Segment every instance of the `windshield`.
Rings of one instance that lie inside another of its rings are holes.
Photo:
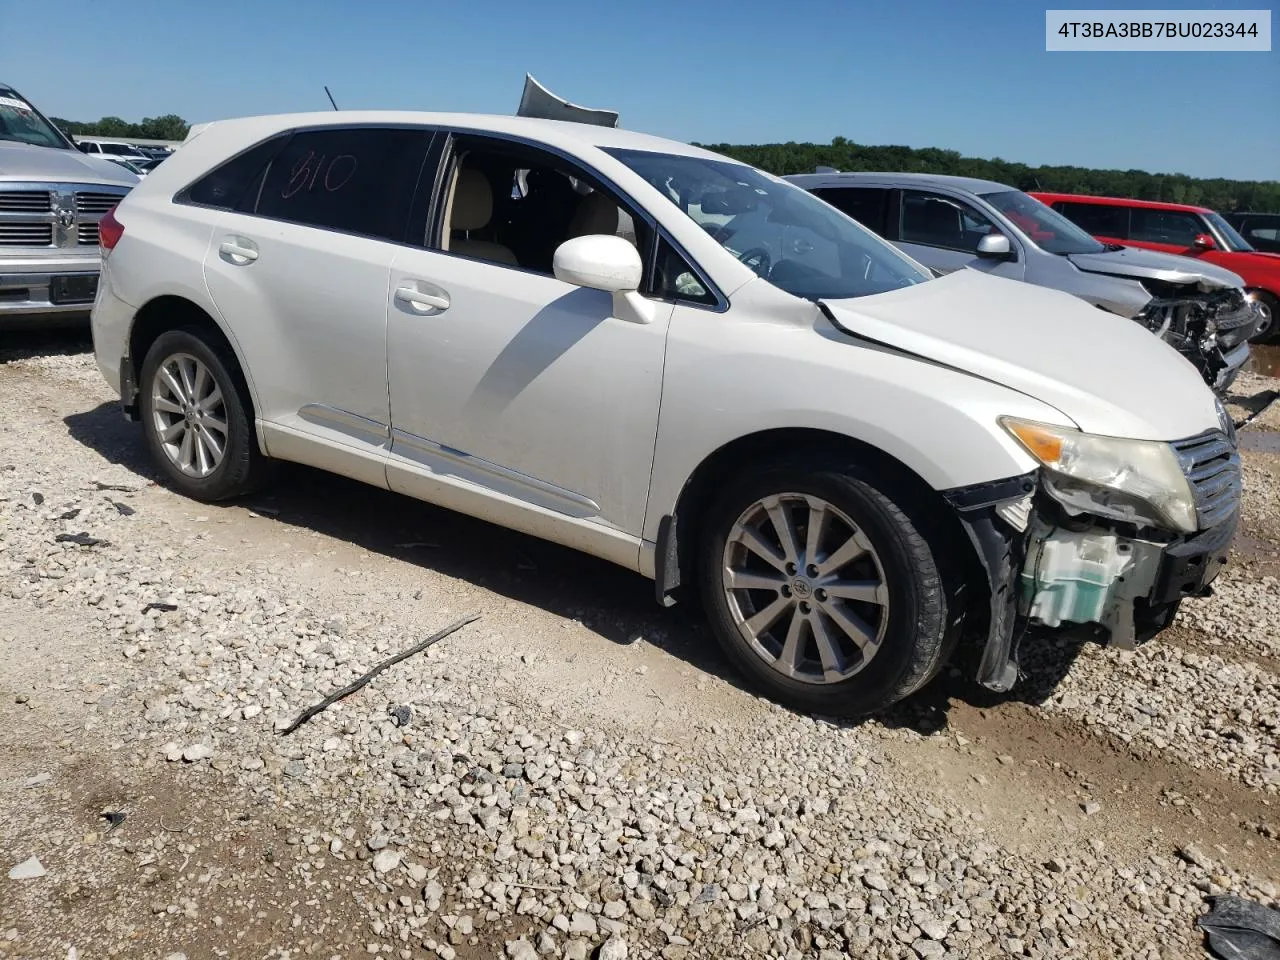
[[[1247,241],[1223,218],[1216,212],[1205,213],[1205,219],[1217,230],[1219,234],[1227,243],[1227,252],[1252,252],[1255,248]]]
[[[67,148],[68,144],[56,128],[37,112],[33,106],[27,102],[11,88],[0,86],[0,140],[17,142],[46,147]]]
[[[633,150],[608,149],[611,154],[649,182],[728,251],[764,279],[784,291],[809,300],[850,298],[872,295],[927,281],[932,276],[878,237],[826,203],[803,190],[753,168],[734,162]]]
[[[1105,246],[1066,218],[1035,198],[1015,189],[980,195],[983,199],[1001,213],[1024,233],[1029,239],[1046,252],[1060,255],[1098,253],[1107,250]]]

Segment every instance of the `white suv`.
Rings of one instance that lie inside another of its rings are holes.
[[[1138,325],[1121,325],[1071,295],[963,270],[940,279],[827,204],[782,180],[701,149],[604,126],[515,117],[337,112],[216,122],[199,130],[122,202],[102,231],[106,267],[91,322],[99,364],[175,489],[211,501],[250,491],[269,457],[311,464],[579,549],[652,577],[664,604],[694,586],[724,650],[775,698],[823,714],[865,714],[907,695],[932,677],[959,642],[976,654],[978,681],[1001,691],[1012,685],[1025,624],[1091,623],[1119,644],[1164,627],[1183,595],[1204,592],[1224,558],[1238,519],[1239,465],[1231,422],[1192,366]]]

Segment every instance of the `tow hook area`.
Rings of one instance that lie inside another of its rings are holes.
[[[1019,614],[1032,623],[1056,628],[1063,623],[1098,623],[1109,631],[1111,645],[1130,650],[1136,645],[1134,600],[1151,596],[1159,576],[1162,554],[1167,545],[1122,536],[1104,529],[1068,530],[1050,524],[1034,515],[1029,526],[1026,557],[1019,579]]]

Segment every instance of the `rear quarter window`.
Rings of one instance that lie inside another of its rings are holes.
[[[270,161],[290,139],[290,135],[284,135],[259,143],[225,162],[197,181],[179,195],[177,201],[230,210],[239,208],[246,204],[251,208],[256,202],[256,186]]]
[[[404,240],[412,196],[431,141],[432,131],[412,128],[329,128],[297,133],[271,161],[251,211],[259,216],[383,239]]]

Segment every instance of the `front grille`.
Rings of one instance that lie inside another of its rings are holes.
[[[29,247],[52,246],[53,242],[53,225],[49,223],[20,223],[0,221],[0,246],[7,247]]]
[[[75,197],[76,212],[82,215],[103,214],[118,203],[123,198],[123,194],[96,192],[76,192]]]
[[[1214,527],[1227,520],[1237,508],[1242,490],[1240,457],[1236,447],[1223,432],[1214,430],[1172,444],[1190,483],[1195,499],[1200,529]]]
[[[81,222],[78,227],[78,244],[84,246],[95,246],[99,244],[99,228],[97,222]]]
[[[0,212],[39,213],[49,212],[52,208],[51,192],[46,190],[39,191],[24,191],[0,192]]]

